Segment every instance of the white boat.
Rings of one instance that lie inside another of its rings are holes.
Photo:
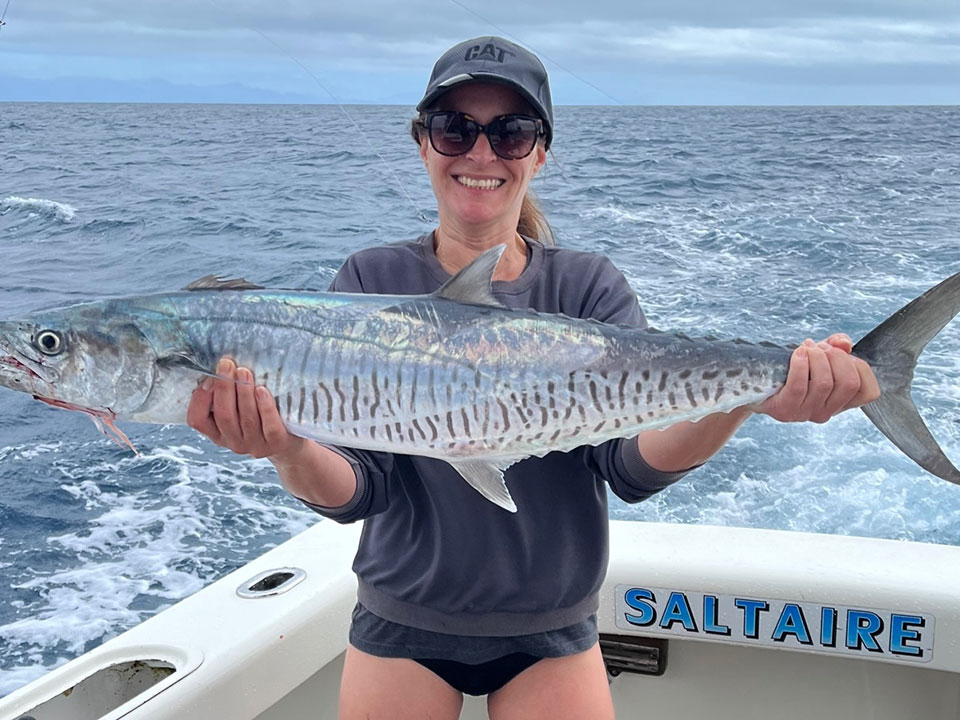
[[[600,628],[618,719],[655,717],[731,719],[956,720],[960,717],[960,547],[778,531],[611,521],[611,566],[601,595]],[[137,720],[336,718],[339,680],[356,584],[350,568],[360,529],[322,521],[310,529],[140,625],[0,700],[0,720],[83,720],[125,718]],[[468,697],[461,716],[466,720],[486,718],[484,699]]]

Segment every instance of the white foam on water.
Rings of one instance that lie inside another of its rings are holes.
[[[62,657],[46,666],[39,663],[39,657],[36,664],[17,666],[6,669],[0,674],[0,698],[37,679],[53,669],[69,662],[70,658]]]
[[[17,458],[22,459],[33,459],[47,453],[56,452],[62,447],[62,443],[58,442],[44,443],[12,445],[0,448],[0,461]]]
[[[77,209],[68,204],[40,198],[24,198],[16,196],[9,196],[0,201],[0,208],[14,209],[27,208],[37,211],[30,216],[39,214],[50,215],[63,222],[69,222],[74,219]]]
[[[871,148],[853,151],[830,135],[778,126],[774,143],[760,135],[735,148],[716,136],[691,136],[686,124],[663,120],[658,109],[643,123],[602,111],[596,117],[615,126],[623,141],[618,162],[595,164],[595,146],[570,148],[570,180],[558,177],[541,195],[563,245],[605,253],[627,276],[654,326],[700,335],[792,342],[827,331],[863,332],[958,267],[956,232],[957,167],[946,144],[930,158],[884,136]],[[179,440],[187,435],[162,429],[143,458],[122,457],[106,440],[0,448],[0,461],[40,467],[73,509],[90,520],[80,529],[38,532],[27,548],[39,567],[23,569],[24,547],[0,546],[0,557],[11,560],[22,588],[10,594],[10,625],[41,616],[52,627],[42,643],[14,628],[19,644],[7,643],[0,626],[0,694],[68,658],[67,648],[93,644],[158,610],[194,585],[206,583],[317,519],[288,499],[270,466]],[[960,489],[926,474],[889,443],[856,411],[823,425],[786,425],[753,418],[714,460],[673,487],[634,507],[612,501],[611,517],[866,535],[960,544]],[[184,177],[200,180],[195,194],[202,204],[190,209],[167,202],[162,192],[135,208],[141,222],[155,225],[164,260],[150,269],[155,287],[179,276],[171,258],[189,246],[159,239],[180,236],[211,263],[234,257],[253,257],[268,278],[307,277],[318,287],[343,257],[362,245],[411,236],[408,213],[377,204],[376,223],[358,223],[352,195],[369,204],[369,168],[360,163],[344,176],[341,156],[328,173],[306,172],[299,178],[255,179],[253,194],[239,192],[211,200],[202,186],[216,186],[222,174],[208,157],[195,157],[188,174],[168,179],[177,199]],[[913,394],[935,437],[956,462],[960,454],[960,323],[958,319],[930,346],[917,371]],[[252,232],[250,223],[206,218],[207,208],[227,203],[223,216],[247,216],[252,206],[265,208],[257,223],[264,228],[278,220],[261,188],[283,186],[278,198],[296,199],[320,177],[332,178],[335,214],[309,213],[307,232],[300,211],[280,220],[283,240]],[[74,207],[48,201],[10,197],[0,201],[0,214],[34,229],[73,218]],[[101,602],[116,622],[97,638],[77,626],[72,608],[85,604],[98,610]],[[102,243],[118,253],[77,257],[77,267],[89,270],[122,262],[126,242]],[[320,232],[323,255],[332,261],[318,270],[313,228]],[[42,298],[13,293],[7,300],[33,307]],[[79,240],[83,223],[61,227],[66,239]],[[124,595],[128,603],[101,601],[100,592]],[[433,200],[422,174],[417,183],[427,205]],[[417,158],[404,151],[402,156],[413,178]],[[109,215],[126,213],[122,193]],[[100,201],[78,189],[77,204]],[[264,178],[284,164],[272,161],[263,167]],[[206,241],[218,232],[230,243],[209,245]],[[925,136],[911,127],[906,140]],[[705,182],[683,183],[698,174]]]
[[[638,505],[629,506],[614,498],[611,504],[611,517],[630,520],[759,528],[956,544],[960,543],[960,506],[957,502],[957,487],[926,473],[875,430],[863,414],[855,410],[836,417],[826,424],[781,424],[766,418],[752,418],[705,469],[696,471],[676,485]],[[960,428],[954,420],[960,413],[947,418],[927,418],[932,431],[948,455],[960,461]]]
[[[36,661],[39,673],[51,667],[50,660],[74,657],[129,628],[199,589],[248,559],[252,544],[257,554],[318,522],[318,515],[289,501],[269,463],[217,453],[215,457],[192,446],[174,445],[144,450],[141,455],[84,463],[66,454],[56,462],[66,481],[59,484],[60,489],[81,502],[92,517],[82,530],[37,538],[37,547],[48,546],[55,557],[67,556],[69,560],[52,569],[39,570],[13,587],[28,600],[10,603],[20,617],[0,627],[0,646],[7,657],[24,667]],[[29,670],[1,673],[0,695],[36,676]],[[117,457],[112,449],[100,457]],[[276,537],[276,542],[263,542],[263,537]]]

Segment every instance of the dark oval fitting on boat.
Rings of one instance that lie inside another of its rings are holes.
[[[275,596],[287,592],[304,580],[307,572],[299,568],[285,567],[267,570],[258,574],[240,585],[237,589],[238,596],[247,599],[255,599]]]

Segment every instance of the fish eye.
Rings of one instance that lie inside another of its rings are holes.
[[[43,353],[47,355],[56,355],[63,351],[63,341],[61,335],[55,331],[51,330],[43,330],[36,335],[34,342],[37,348]]]

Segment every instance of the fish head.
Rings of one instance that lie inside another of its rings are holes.
[[[144,404],[156,379],[156,354],[147,338],[128,316],[104,314],[101,309],[90,306],[75,306],[71,308],[42,312],[20,320],[0,322],[0,385],[29,394],[52,405],[122,417]]]

